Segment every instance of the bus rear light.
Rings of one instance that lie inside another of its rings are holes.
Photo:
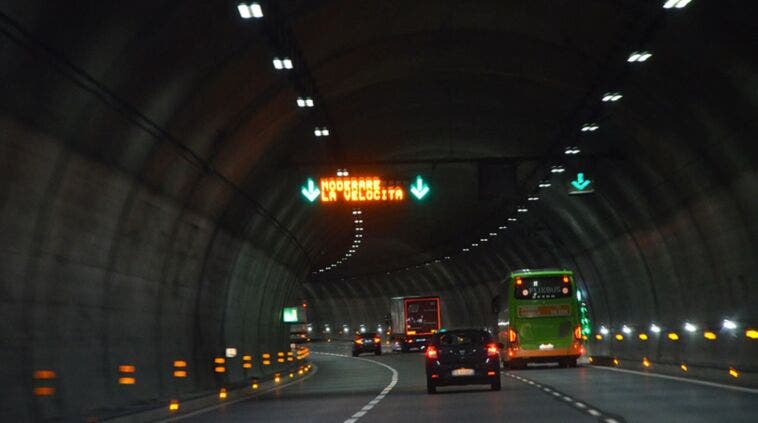
[[[488,371],[487,374],[489,376],[495,376],[496,374],[496,372],[494,371]]]
[[[517,346],[519,341],[518,339],[518,335],[517,331],[509,327],[508,331],[508,335],[509,343],[513,346]]]
[[[582,330],[581,325],[577,325],[574,330],[574,338],[577,340],[581,340],[582,338]]]
[[[435,346],[429,346],[426,351],[426,355],[428,359],[435,359],[435,361],[438,357],[438,352]]]
[[[354,342],[357,344],[363,344],[364,340],[363,342],[363,339],[359,339],[361,338],[357,339]]]
[[[565,275],[564,275],[562,280],[563,280],[564,283],[569,283],[570,279],[569,281],[569,276]]]
[[[517,286],[521,286],[523,284],[523,280],[520,278],[516,278],[516,282],[515,282]]]
[[[379,337],[375,337],[374,339],[373,337],[373,341],[376,343],[381,343],[381,339]]]

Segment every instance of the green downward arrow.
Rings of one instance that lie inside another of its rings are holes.
[[[302,195],[310,202],[314,202],[320,194],[320,190],[315,186],[315,182],[312,178],[308,178],[307,183],[307,187],[305,186],[302,187],[301,190]]]
[[[411,185],[410,190],[413,195],[418,199],[421,200],[430,190],[429,186],[425,184],[421,176],[417,176],[416,183]]]
[[[571,181],[571,185],[577,189],[577,190],[581,191],[588,187],[591,183],[591,181],[589,180],[584,179],[584,174],[582,173],[577,173],[577,177],[576,180]]]

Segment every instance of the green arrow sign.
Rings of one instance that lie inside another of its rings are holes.
[[[410,185],[410,192],[419,200],[426,196],[430,190],[429,186],[425,184],[421,176],[417,176],[415,184]]]
[[[307,186],[302,186],[301,191],[302,195],[311,203],[315,201],[320,195],[320,190],[316,186],[315,182],[312,178],[308,178],[307,182]]]
[[[570,185],[574,189],[569,192],[569,194],[577,194],[590,193],[595,190],[591,187],[592,181],[588,179],[585,179],[585,174],[581,172],[578,172],[575,180],[570,181]]]

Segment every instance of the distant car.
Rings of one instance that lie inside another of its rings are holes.
[[[425,354],[427,385],[427,391],[431,394],[436,393],[437,386],[453,385],[490,384],[492,390],[501,390],[499,351],[503,348],[503,343],[496,343],[488,332],[478,329],[460,329],[456,330],[441,331],[433,336],[430,341]]]
[[[353,342],[352,355],[355,357],[362,353],[372,352],[376,355],[381,355],[381,339],[380,335],[374,332],[365,332],[367,333],[358,334]]]

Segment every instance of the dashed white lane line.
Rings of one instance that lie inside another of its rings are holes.
[[[569,396],[530,380],[508,372],[506,375],[532,386],[536,387],[549,394],[553,395],[556,399],[560,399],[572,405],[581,411],[589,414],[595,417],[601,417],[605,423],[619,423],[619,420],[609,417],[603,416],[603,412],[593,408],[591,408],[586,404],[580,401],[575,400]]]
[[[398,381],[398,374],[397,370],[390,366],[380,362],[372,360],[356,357],[349,357],[358,360],[369,362],[386,368],[391,371],[392,375],[390,383],[375,397],[360,410],[355,413],[348,419],[342,423],[354,423],[357,421],[380,402],[394,387]],[[347,357],[349,356],[341,354],[314,352],[312,353],[343,357]]]

